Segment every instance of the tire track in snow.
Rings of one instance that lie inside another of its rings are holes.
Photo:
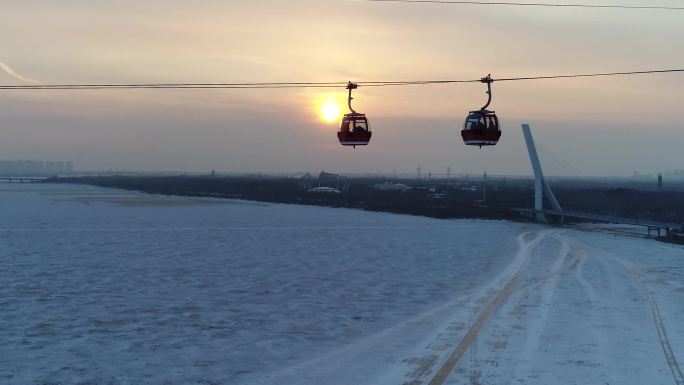
[[[517,271],[506,284],[484,308],[451,354],[443,364],[428,384],[429,385],[443,385],[467,350],[470,348],[477,339],[477,335],[489,318],[494,312],[513,292],[521,280],[522,275],[526,268],[533,250],[541,241],[549,235],[549,232],[542,232],[534,239],[526,243],[524,239],[527,234],[523,234],[519,236],[518,241],[520,245],[520,249],[518,253],[524,255]]]
[[[563,237],[557,235],[556,239],[562,243],[550,272],[538,278],[533,278],[519,289],[541,290],[538,314],[532,318],[528,326],[524,344],[520,356],[522,358],[515,366],[513,372],[515,378],[520,378],[522,373],[526,373],[530,371],[529,358],[538,346],[542,333],[546,327],[548,318],[551,308],[550,304],[556,295],[556,290],[560,275],[567,272],[578,263],[581,255],[579,250],[575,247],[571,247],[568,241]]]
[[[634,275],[642,291],[650,304],[652,313],[659,338],[659,340],[666,358],[668,366],[670,367],[676,385],[684,385],[684,377],[671,347],[663,321],[660,312],[658,304],[653,295],[648,289],[642,280],[640,272],[634,272]]]
[[[649,303],[657,332],[659,341],[664,353],[667,363],[671,370],[676,385],[684,385],[684,376],[673,352],[662,318],[658,304],[654,296],[647,287],[643,281],[641,271],[635,270],[636,266],[632,263],[626,261],[616,255],[606,254],[605,250],[596,246],[581,242],[584,246],[608,257],[628,271],[632,271],[633,276],[640,289]],[[650,247],[655,247],[669,251],[671,247],[655,243],[632,239],[631,242],[635,243],[644,244]]]
[[[537,288],[553,277],[562,274],[570,272],[573,268],[577,267],[580,261],[586,254],[584,249],[574,246],[570,247],[566,239],[559,237],[557,239],[562,242],[563,256],[558,262],[560,264],[570,256],[570,260],[560,266],[554,266],[552,272],[532,280],[521,287],[522,288],[526,288],[529,286],[533,286]]]
[[[616,359],[615,355],[609,351],[611,342],[607,333],[599,330],[594,326],[606,321],[614,325],[614,321],[608,319],[609,315],[601,312],[600,308],[603,297],[614,291],[609,288],[617,278],[615,272],[610,270],[610,265],[606,263],[599,258],[583,258],[578,265],[575,271],[575,277],[576,281],[588,300],[588,306],[585,308],[588,313],[584,317],[591,326],[587,334],[591,335],[593,340],[596,345],[596,354],[604,358],[604,362],[610,362],[616,366],[620,366],[620,359]],[[604,269],[597,268],[596,266],[587,268],[589,263],[593,263],[598,265]],[[603,284],[608,285],[608,290],[603,289],[597,285]]]

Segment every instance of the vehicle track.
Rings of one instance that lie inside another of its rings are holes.
[[[521,235],[519,239],[521,246],[520,252],[523,253],[523,258],[517,271],[506,284],[496,295],[493,299],[489,301],[451,354],[436,373],[427,385],[443,385],[465,353],[473,344],[477,339],[478,334],[488,319],[494,312],[516,289],[529,262],[533,250],[542,240],[549,236],[550,232],[543,232],[529,242],[524,242],[525,234]]]
[[[684,385],[684,375],[682,372],[672,348],[662,318],[658,304],[654,296],[647,287],[642,278],[642,273],[639,271],[633,271],[633,275],[640,289],[649,303],[657,332],[659,341],[664,353],[667,363],[670,368],[676,385]],[[613,256],[611,258],[628,270],[632,270],[634,267],[627,264],[620,258]],[[600,253],[604,251],[600,249],[586,244],[584,246],[595,250]],[[663,247],[661,244],[659,247]]]
[[[672,349],[663,323],[658,304],[653,295],[643,282],[640,272],[634,272],[634,275],[642,291],[649,302],[654,320],[660,343],[666,358],[668,366],[670,367],[676,385],[684,385],[684,377]]]

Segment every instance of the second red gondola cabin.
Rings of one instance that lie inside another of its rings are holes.
[[[369,142],[372,136],[368,121],[364,114],[354,112],[344,115],[338,134],[338,138],[341,144],[347,146],[368,145]]]
[[[471,111],[466,119],[461,135],[465,144],[467,145],[480,146],[493,146],[497,144],[501,136],[501,132],[498,119],[496,115],[493,111],[483,110],[478,111]]]

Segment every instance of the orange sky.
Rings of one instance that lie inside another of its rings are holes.
[[[462,146],[458,130],[467,111],[481,106],[485,99],[484,88],[478,84],[358,89],[354,107],[368,114],[374,133],[372,145],[364,149],[342,148],[336,141],[334,125],[324,123],[316,110],[326,90],[218,90],[54,91],[48,92],[0,91],[0,114],[4,135],[0,148],[3,159],[33,158],[75,160],[79,167],[148,170],[296,171],[371,172],[413,171],[417,166],[440,173],[449,165],[454,172],[530,173],[519,131],[520,122],[531,122],[540,142],[589,175],[630,174],[632,170],[655,172],[669,168],[683,168],[681,93],[684,75],[656,75],[647,77],[495,83],[493,106],[505,126],[501,145],[482,151]],[[683,67],[684,12],[664,11],[586,10],[363,3],[343,0],[311,1],[132,1],[100,2],[67,0],[58,2],[5,1],[0,16],[0,61],[16,72],[0,71],[1,84],[24,84],[29,78],[45,83],[150,82],[333,81],[479,78],[489,73],[499,77]],[[677,5],[677,1],[660,1],[662,5]]]

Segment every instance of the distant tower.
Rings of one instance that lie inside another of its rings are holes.
[[[487,173],[485,170],[483,177],[483,203],[487,202],[486,201],[486,196],[487,178]]]
[[[660,173],[658,175],[658,190],[662,190],[663,186],[663,175],[664,174]]]
[[[417,169],[417,179],[421,179],[422,177],[422,171],[420,166],[418,166]]]
[[[446,170],[447,172],[447,179],[450,179],[451,177],[451,167],[449,166],[448,165]]]

